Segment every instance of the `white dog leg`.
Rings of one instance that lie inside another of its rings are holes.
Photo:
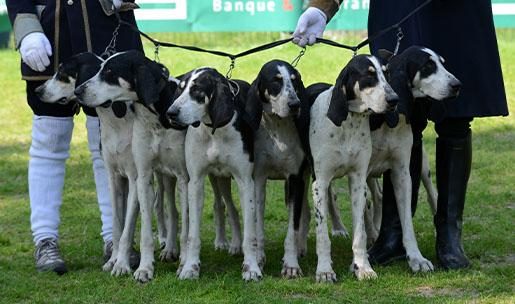
[[[337,204],[337,196],[335,192],[333,191],[331,185],[329,188],[329,200],[330,198],[329,205],[329,209],[328,211],[331,217],[332,227],[332,235],[335,236],[340,236],[345,238],[349,238],[349,234],[343,223],[341,219],[340,212],[340,211]]]
[[[180,260],[179,267],[176,274],[180,274],[181,269],[185,263],[187,255],[188,244],[189,222],[189,217],[188,194],[188,177],[187,172],[178,177],[177,186],[180,201],[181,209],[181,220],[180,245]]]
[[[142,172],[142,170],[138,170],[137,186],[138,196],[138,201],[140,202],[141,224],[141,239],[140,241],[141,257],[139,268],[134,272],[134,278],[138,281],[144,283],[149,281],[153,278],[154,270],[154,245],[152,231],[152,209],[154,198],[154,193],[152,185],[152,181],[153,175],[151,171]]]
[[[258,263],[261,269],[263,269],[266,260],[265,249],[265,236],[264,219],[265,211],[266,189],[266,177],[260,176],[255,178],[256,208],[256,225],[257,247],[257,255]]]
[[[401,168],[392,168],[391,178],[397,203],[398,210],[402,228],[403,236],[403,244],[406,250],[406,254],[408,261],[408,263],[413,272],[428,272],[433,270],[434,268],[431,262],[423,257],[418,247],[415,235],[412,221],[411,202],[412,189],[411,186],[411,180],[408,167],[408,164],[407,164]]]
[[[288,211],[288,228],[286,237],[284,243],[284,248],[283,267],[281,273],[284,278],[291,279],[296,278],[302,276],[302,271],[298,262],[298,252],[297,245],[295,237],[294,222],[294,201],[287,201]]]
[[[229,224],[231,228],[232,235],[231,242],[228,252],[232,255],[236,255],[241,253],[242,240],[240,219],[239,214],[232,197],[231,190],[231,178],[227,178],[217,177],[217,183],[224,201],[227,211]]]
[[[215,239],[214,244],[215,250],[226,250],[229,246],[226,238],[225,221],[225,206],[222,200],[222,198],[216,176],[209,175],[209,180],[212,186],[214,200],[213,205],[213,209],[215,225]]]
[[[437,198],[438,194],[432,182],[431,178],[429,162],[427,154],[423,146],[422,155],[422,167],[421,178],[425,189],[427,193],[427,199],[431,209],[433,216],[436,215],[437,205]]]
[[[377,278],[377,274],[373,270],[369,263],[366,248],[366,235],[364,219],[364,213],[366,202],[366,170],[362,170],[357,172],[353,172],[349,174],[349,187],[351,196],[353,224],[353,241],[352,245],[353,255],[353,262],[351,266],[351,270],[356,276],[360,280]]]
[[[242,205],[242,209],[244,214],[243,219],[243,224],[244,234],[242,247],[244,255],[244,261],[242,267],[242,276],[245,281],[256,281],[262,278],[262,274],[258,264],[256,250],[257,245],[256,232],[256,214],[255,187],[253,179],[250,177],[252,172],[248,172],[248,174],[243,174],[239,177],[235,178],[239,188],[240,197],[240,201]]]
[[[166,218],[164,208],[164,191],[163,177],[161,173],[154,172],[157,187],[156,198],[154,207],[156,214],[157,219],[157,223],[158,239],[161,250],[166,246],[166,239],[167,235],[166,226]]]
[[[200,231],[203,205],[204,203],[204,176],[191,175],[188,185],[189,221],[189,231],[187,255],[183,266],[179,274],[179,279],[198,279],[200,272],[200,258],[199,258],[201,242],[200,237]]]
[[[178,212],[176,207],[175,196],[175,190],[177,178],[163,175],[164,189],[166,201],[168,204],[168,208],[165,208],[168,214],[165,218],[167,219],[166,224],[166,229],[167,233],[166,244],[162,250],[160,254],[160,261],[173,261],[177,260],[178,256],[177,240],[178,226]]]
[[[320,177],[321,174],[316,174],[317,178],[313,183],[312,188],[314,205],[314,209],[316,229],[316,250],[318,258],[316,273],[316,282],[337,282],[336,273],[332,270],[331,249],[331,242],[328,235],[327,218],[327,212],[329,199],[329,178],[325,177]]]

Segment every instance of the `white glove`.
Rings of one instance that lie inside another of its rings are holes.
[[[293,34],[293,43],[297,44],[302,47],[307,46],[305,44],[312,45],[316,42],[316,38],[321,37],[325,29],[327,21],[327,17],[324,12],[317,8],[313,7],[309,7],[299,18],[296,29]]]
[[[123,0],[113,0],[113,5],[114,9],[119,10],[122,4]]]
[[[21,44],[19,49],[23,62],[28,65],[31,69],[39,72],[43,72],[50,63],[49,56],[53,55],[52,54],[52,47],[48,39],[43,33],[39,32],[34,32],[27,35],[22,39]]]

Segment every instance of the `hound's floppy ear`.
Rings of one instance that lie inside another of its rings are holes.
[[[253,82],[248,91],[248,93],[241,97],[245,105],[243,118],[251,127],[255,131],[259,128],[262,116],[263,107],[262,103],[267,101],[263,100],[259,91],[259,86],[260,82],[259,77]],[[240,91],[240,95],[241,94],[245,93]]]
[[[394,91],[398,95],[399,99],[395,112],[389,113],[388,112],[386,121],[389,127],[393,127],[397,125],[399,119],[398,117],[398,113],[401,113],[405,115],[406,123],[409,124],[412,112],[411,105],[413,101],[412,88],[412,80],[413,78],[409,76],[409,71],[407,71],[408,67],[394,70],[390,70],[390,78],[389,83]]]
[[[140,101],[147,106],[152,104],[158,101],[160,93],[159,83],[160,77],[156,77],[155,72],[146,64],[141,64],[135,68],[135,87],[137,95]]]
[[[327,116],[337,127],[341,126],[343,121],[347,119],[348,113],[348,102],[347,98],[346,85],[348,81],[349,77],[349,73],[348,68],[344,68],[338,77],[335,84],[333,88],[330,102],[327,114]]]
[[[379,49],[377,53],[377,57],[383,61],[388,62],[394,56],[393,52],[390,51],[385,49]]]
[[[212,130],[213,135],[217,127],[221,127],[225,125],[230,121],[234,114],[235,109],[234,102],[234,98],[226,80],[217,79],[213,96],[209,102],[208,107],[208,113],[210,117],[212,124],[213,132]]]

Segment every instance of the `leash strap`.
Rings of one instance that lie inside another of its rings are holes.
[[[226,77],[230,78],[235,64],[235,59],[266,50],[291,42],[293,38],[284,39],[261,45],[245,51],[235,54],[231,54],[226,52],[215,50],[209,50],[194,46],[180,45],[168,42],[162,42],[155,39],[138,29],[137,26],[122,20],[117,9],[113,11],[119,23],[114,32],[111,41],[102,55],[112,55],[116,50],[116,40],[120,26],[123,25],[129,27],[132,31],[136,32],[154,44],[155,48],[155,55],[158,60],[158,49],[160,46],[164,47],[179,48],[191,51],[206,53],[231,59],[231,65]],[[362,41],[356,46],[345,45],[334,41],[322,38],[317,38],[315,42],[326,44],[334,47],[346,49],[352,51],[356,55],[359,50],[370,43],[394,29],[398,29],[396,50],[398,51],[399,46],[402,35],[401,25],[433,0],[426,0],[404,17],[398,22],[378,32]],[[302,52],[293,61],[296,65],[304,53]]]

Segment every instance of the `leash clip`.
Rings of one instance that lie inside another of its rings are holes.
[[[231,58],[231,64],[230,64],[228,72],[226,73],[226,77],[229,81],[230,80],[232,76],[232,72],[235,67],[235,60],[236,60],[235,58]]]
[[[402,40],[404,36],[401,26],[397,27],[397,32],[396,37],[397,35],[397,41],[395,49],[393,54],[395,55],[393,56],[397,55],[400,47],[401,40]]]
[[[300,52],[298,56],[296,58],[295,57],[291,63],[292,66],[295,67],[297,66],[300,60],[304,55],[306,51],[306,47],[303,47]]]

